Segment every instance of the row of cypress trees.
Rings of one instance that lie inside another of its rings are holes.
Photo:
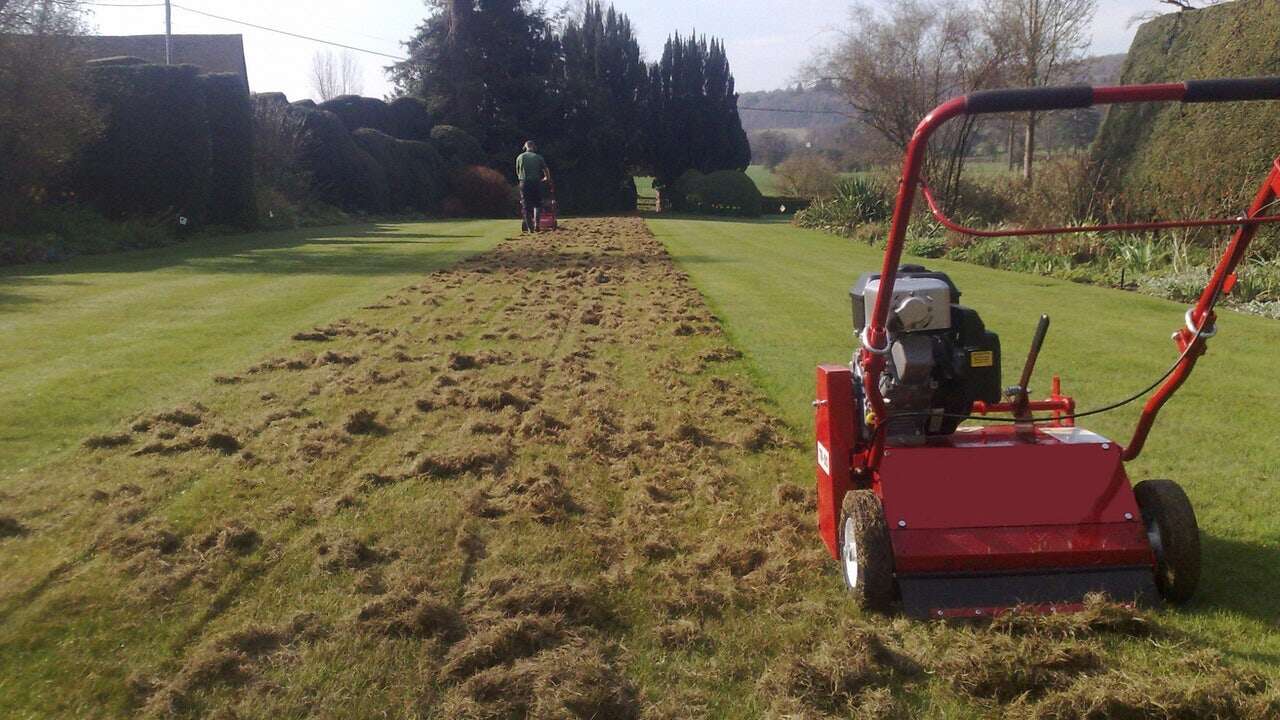
[[[727,169],[745,169],[751,153],[738,113],[734,81],[723,43],[703,37],[675,35],[667,41],[661,60],[645,63],[628,17],[593,0],[578,18],[555,17],[527,0],[434,0],[434,10],[407,44],[409,59],[390,68],[399,92],[423,98],[438,121],[463,128],[478,138],[493,163],[507,163],[525,139],[538,140],[557,177],[561,203],[572,211],[615,211],[635,207],[633,174],[650,174],[669,185],[690,168],[706,173]]]

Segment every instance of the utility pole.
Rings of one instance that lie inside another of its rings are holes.
[[[165,57],[166,65],[172,65],[172,41],[171,4],[170,0],[165,0]]]

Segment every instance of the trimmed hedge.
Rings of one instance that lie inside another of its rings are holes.
[[[257,216],[254,181],[253,111],[240,76],[228,72],[202,76],[211,147],[210,189],[207,221],[214,223],[249,226],[255,223]]]
[[[697,213],[726,214],[747,217],[755,217],[761,214],[762,196],[754,182],[744,172],[736,170],[722,170],[705,175],[695,170],[688,170],[677,180],[672,198],[678,210]]]
[[[562,210],[569,213],[600,213],[629,212],[635,210],[637,196],[634,178],[623,169],[589,165],[576,167],[552,166],[552,175],[557,193],[557,201]]]
[[[430,141],[433,124],[432,117],[426,103],[422,99],[414,97],[400,97],[391,102],[388,107],[390,128],[388,132],[393,136],[405,140]]]
[[[398,139],[374,129],[363,128],[353,132],[353,138],[357,145],[370,155],[384,170],[388,182],[390,210],[414,210],[426,212],[438,209],[445,193],[447,180],[445,163],[433,146],[427,143]]]
[[[312,193],[321,201],[350,212],[374,213],[388,211],[439,212],[449,188],[450,164],[440,154],[433,143],[400,139],[374,128],[360,128],[350,133],[335,113],[300,103],[289,104],[283,95],[276,93],[255,95],[254,102],[259,123],[273,123],[279,133],[293,137],[294,142],[282,141],[283,145],[297,148],[295,161],[302,176],[309,179]]]
[[[260,93],[254,93],[251,97],[251,101],[254,105],[281,106],[286,106],[290,105],[286,95],[282,92],[264,92]]]
[[[1186,214],[1206,215],[1238,212],[1246,206],[1280,149],[1280,135],[1276,131],[1280,108],[1274,101],[1216,104],[1151,103],[1111,106],[1092,150],[1093,160],[1101,167],[1108,191],[1125,193],[1132,214],[1170,218]],[[1272,0],[1239,0],[1193,11],[1165,14],[1142,25],[1136,34],[1121,74],[1124,84],[1280,74],[1280,4]]]
[[[252,105],[239,77],[233,74],[200,75],[196,66],[160,66],[125,56],[87,63],[89,85],[105,121],[105,130],[72,164],[65,181],[66,189],[110,219],[146,216],[181,216],[188,220],[186,227],[209,223],[249,226],[256,221]]]
[[[410,207],[427,212],[438,212],[448,191],[448,165],[432,143],[410,140],[397,140],[397,146],[406,157],[409,171],[410,190],[408,194],[413,203]]]
[[[205,88],[194,65],[166,66],[147,64],[91,64],[87,74],[95,100],[102,109],[106,127],[100,138],[86,147],[69,173],[68,189],[91,204],[108,218],[117,219],[139,215],[181,215],[198,221],[204,218],[210,199],[211,142],[205,98]]]
[[[454,126],[446,125],[438,125],[431,129],[430,136],[440,153],[453,166],[466,166],[479,165],[485,162],[485,154],[481,145],[475,138],[466,132]]]
[[[450,175],[450,186],[454,192],[445,200],[443,207],[446,214],[456,216],[495,218],[514,217],[517,213],[519,201],[517,190],[502,173],[480,164],[455,169]]]
[[[344,95],[319,104],[319,109],[331,112],[337,116],[348,130],[353,132],[362,128],[369,128],[390,134],[392,126],[391,113],[386,103],[378,99],[353,95]]]
[[[303,166],[311,173],[314,188],[321,200],[349,211],[362,212],[379,212],[391,208],[390,190],[386,171],[372,156],[357,145],[338,116],[325,110],[304,111],[301,127],[300,155]]]

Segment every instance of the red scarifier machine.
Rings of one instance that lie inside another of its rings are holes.
[[[554,183],[548,182],[545,187],[543,195],[543,200],[538,229],[542,231],[549,230],[556,230],[558,227],[557,219],[558,213],[558,203],[556,199]]]
[[[538,222],[538,231],[558,230],[557,216],[558,212],[558,203],[556,199],[554,183],[545,182],[543,186],[542,200]],[[522,220],[522,231],[528,231],[527,223]],[[521,200],[521,211],[522,219],[524,216],[523,200]]]
[[[888,611],[899,599],[906,614],[918,617],[983,616],[1021,605],[1050,613],[1078,608],[1085,594],[1098,591],[1125,603],[1181,602],[1190,598],[1199,580],[1200,548],[1195,515],[1185,493],[1171,480],[1147,480],[1132,487],[1123,463],[1137,458],[1159,410],[1186,380],[1216,330],[1214,304],[1235,285],[1235,271],[1260,224],[1280,221],[1280,215],[1266,213],[1280,194],[1280,158],[1275,163],[1247,213],[1233,218],[985,231],[964,227],[945,217],[921,175],[929,137],[945,122],[958,116],[1077,108],[1103,104],[1150,102],[1221,102],[1280,99],[1280,77],[1109,87],[1082,86],[978,92],[943,103],[921,121],[908,148],[881,271],[863,274],[852,288],[853,322],[861,344],[851,364],[818,366],[816,410],[818,514],[820,533],[859,606]],[[1044,235],[1077,232],[1220,226],[1238,227],[1204,292],[1172,337],[1180,352],[1175,363],[1155,384],[1126,401],[1079,413],[1055,376],[1048,400],[1030,401],[1028,384],[1049,323],[1043,315],[1016,386],[1001,388],[1001,344],[975,311],[959,304],[961,292],[946,274],[899,262],[917,189],[938,220],[953,231],[982,236]],[[1126,446],[1076,426],[1075,420],[1135,401],[1154,389]],[[967,420],[992,421],[979,426],[960,426]]]

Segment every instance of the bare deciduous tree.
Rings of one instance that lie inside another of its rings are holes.
[[[945,99],[991,85],[1003,64],[998,48],[989,41],[971,6],[957,0],[899,0],[884,14],[858,4],[851,12],[852,28],[836,46],[818,57],[808,72],[814,79],[831,81],[848,103],[860,112],[863,120],[901,150],[905,150],[920,119]],[[974,126],[971,118],[945,127],[937,146],[953,148],[943,167],[937,156],[929,156],[930,175],[942,170],[945,194],[949,196],[959,176],[966,148]]]
[[[838,179],[837,169],[831,161],[819,154],[811,152],[803,152],[792,156],[777,166],[775,171],[787,194],[794,197],[813,198],[830,195]]]
[[[1081,60],[1088,45],[1090,25],[1097,6],[1097,0],[985,0],[984,6],[989,36],[1000,45],[1011,66],[1013,80],[1025,87],[1041,87],[1063,81]],[[1023,173],[1025,181],[1031,182],[1036,142],[1037,113],[1026,114]]]
[[[362,70],[357,60],[348,50],[339,55],[329,51],[318,51],[313,56],[311,77],[313,89],[322,102],[344,95],[359,95],[363,89]]]

